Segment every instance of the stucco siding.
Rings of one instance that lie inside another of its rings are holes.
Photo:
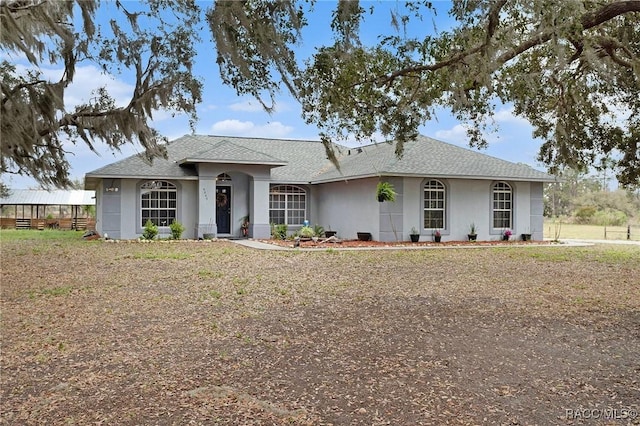
[[[479,240],[496,240],[501,237],[503,229],[493,229],[492,216],[492,186],[496,181],[482,180],[448,179],[438,179],[446,186],[446,198],[445,228],[441,230],[443,241],[466,241],[471,223],[476,225]],[[424,220],[423,213],[423,185],[428,178],[412,178],[404,178],[403,187],[403,209],[404,225],[403,229],[404,239],[408,241],[411,228],[416,227],[421,233],[420,241],[428,241],[432,239],[432,231],[423,229]],[[531,184],[527,182],[508,182],[513,190],[513,231],[515,236],[525,232],[532,226],[531,221],[533,216],[537,216],[532,210],[532,203]],[[541,188],[543,184],[534,184]]]
[[[136,189],[139,180],[122,179],[121,218],[121,231],[124,239],[134,239],[138,237],[142,234],[142,226],[139,222],[141,221],[138,201],[139,195]]]
[[[403,187],[404,179],[397,177],[395,178],[383,178],[382,180],[392,184],[396,193],[396,198],[394,202],[379,202],[379,234],[377,238],[381,241],[404,241],[403,225],[404,221],[403,214]]]
[[[512,184],[514,191],[514,223],[512,227],[513,236],[510,239],[518,239],[522,233],[528,233],[530,227],[531,207],[530,196],[531,198],[530,182],[517,182]]]
[[[544,212],[543,183],[539,182],[531,182],[530,213],[530,230],[526,233],[531,233],[534,240],[543,240]]]
[[[182,235],[182,238],[197,238],[197,209],[194,207],[198,205],[197,194],[198,196],[198,188],[197,181],[180,181],[179,205],[177,215],[177,220],[182,223],[185,229]]]
[[[108,237],[117,239],[122,238],[121,227],[121,201],[122,189],[120,180],[114,180],[110,183],[108,192],[103,182],[96,190],[97,202],[96,210],[99,214],[96,219],[96,225],[98,233],[102,235],[107,234]]]
[[[379,203],[376,199],[376,187],[378,179],[371,178],[324,184],[318,187],[316,205],[316,210],[318,214],[318,223],[327,230],[337,231],[339,237],[345,239],[357,239],[357,232],[370,232],[376,239],[379,234]]]
[[[422,228],[421,214],[422,196],[422,189],[421,184],[423,180],[422,178],[404,178],[402,186],[403,193],[402,200],[403,221],[402,236],[402,240],[410,240],[409,234],[410,234],[412,228],[416,228],[421,234],[420,241],[426,241],[426,235],[421,232]]]
[[[299,185],[307,190],[307,218],[312,225],[321,225],[327,230],[337,231],[339,238],[356,239],[358,232],[370,232],[374,239],[382,241],[408,241],[413,226],[421,232],[421,241],[432,241],[432,231],[423,229],[423,186],[428,177],[391,177],[386,179],[394,185],[397,195],[396,202],[377,202],[376,188],[378,177],[314,185]],[[177,218],[186,228],[182,238],[198,238],[211,223],[215,224],[215,175],[228,172],[232,181],[223,183],[232,187],[231,235],[240,236],[240,219],[249,214],[254,238],[269,238],[268,209],[268,192],[271,181],[265,176],[267,168],[242,166],[243,171],[232,171],[223,166],[207,168],[207,177],[197,180],[170,181],[176,184],[179,192]],[[479,240],[499,240],[503,229],[492,229],[492,186],[496,181],[463,179],[438,179],[446,186],[446,201],[445,228],[441,230],[443,242],[466,240],[471,222],[476,224]],[[107,233],[111,238],[134,239],[141,235],[139,188],[144,179],[121,179],[108,183],[119,190],[106,191],[103,181],[97,188],[97,230],[102,234]],[[543,215],[543,183],[507,182],[513,188],[513,213],[512,230],[516,239],[523,233],[531,233],[534,239],[542,239]],[[161,238],[169,235],[168,228],[161,228]],[[256,177],[246,173],[254,173]]]
[[[236,172],[230,172],[229,174],[232,178],[231,182],[226,182],[231,186],[232,190],[231,232],[232,235],[237,236],[241,236],[241,219],[246,216],[250,216],[249,207],[249,176],[245,174]]]
[[[450,239],[457,240],[466,240],[472,223],[476,226],[478,236],[478,240],[488,240],[492,238],[491,231],[492,227],[491,220],[491,195],[490,190],[491,182],[480,180],[464,180],[452,179],[449,186],[450,232]]]

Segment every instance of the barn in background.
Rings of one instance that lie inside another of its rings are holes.
[[[22,229],[55,229],[78,230],[95,229],[95,192],[82,190],[11,190],[7,197],[0,197],[0,224],[1,228]]]

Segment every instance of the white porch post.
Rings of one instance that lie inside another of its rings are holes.
[[[269,179],[262,180],[259,178],[254,177],[251,189],[251,195],[252,201],[250,204],[250,225],[249,234],[252,238],[261,239],[266,239],[270,238],[269,209]]]
[[[217,235],[216,212],[216,177],[200,177],[198,184],[198,222],[197,237],[201,238],[204,233],[212,233]]]

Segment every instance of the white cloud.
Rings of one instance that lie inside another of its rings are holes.
[[[211,127],[211,130],[215,133],[238,134],[238,133],[247,132],[255,128],[255,124],[251,122],[245,121],[241,121],[233,119],[229,120],[225,120],[214,123]]]
[[[225,135],[237,135],[253,137],[263,137],[282,138],[290,134],[294,129],[293,127],[285,125],[279,122],[270,122],[263,125],[257,125],[250,121],[242,121],[234,119],[230,119],[217,122],[212,125],[211,129],[214,134]]]
[[[209,104],[201,106],[200,105],[200,109],[205,110],[203,111],[208,111],[217,110],[218,108],[218,106],[214,104]]]
[[[530,138],[532,129],[530,124],[526,119],[514,115],[512,107],[498,110],[492,117],[493,122],[488,122],[487,130],[482,134],[489,144],[497,144],[509,141],[519,140],[523,137]],[[467,134],[467,127],[463,124],[456,124],[452,128],[448,129],[439,130],[435,132],[435,138],[462,146],[468,147],[469,138]],[[492,125],[497,127],[492,130]]]
[[[28,62],[28,59],[26,55],[22,52],[11,51],[11,52],[2,51],[1,53],[0,51],[0,60],[6,60],[9,62],[15,62],[13,63],[22,62]]]
[[[166,120],[174,120],[180,117],[186,117],[186,113],[182,112],[172,109],[165,110],[164,108],[159,110],[154,110],[152,114],[153,118],[152,123],[155,123]]]
[[[80,103],[86,102],[95,96],[92,92],[101,87],[105,87],[112,98],[115,100],[116,106],[121,107],[127,105],[133,92],[134,86],[105,73],[93,66],[85,66],[83,67],[78,67],[72,84],[67,89],[65,95],[65,106],[68,107],[76,105]]]
[[[88,66],[80,66],[76,68],[73,81],[65,90],[65,109],[72,110],[78,105],[87,102],[96,96],[93,92],[99,88],[105,87],[112,98],[115,100],[116,106],[125,106],[129,102],[133,92],[134,86],[105,73],[95,66],[90,65]],[[39,67],[42,78],[51,81],[59,81],[64,70],[61,68],[51,68]],[[30,68],[20,64],[16,64],[16,70],[18,74],[26,74]]]
[[[262,105],[258,102],[254,100],[253,101],[249,100],[250,101],[243,101],[234,103],[228,106],[232,111],[241,112],[260,112],[264,111]]]
[[[525,119],[521,117],[514,115],[513,108],[510,108],[498,110],[494,115],[493,118],[498,124],[503,123],[507,123],[517,125],[526,126],[530,126],[529,122]]]
[[[233,103],[229,105],[229,109],[236,112],[263,113],[265,112],[264,108],[257,100],[253,99],[249,99],[238,102]],[[274,105],[274,113],[280,113],[290,111],[291,109],[290,105],[286,102],[282,101],[277,101]]]
[[[467,131],[465,127],[460,124],[456,124],[453,128],[446,130],[439,130],[435,132],[435,138],[438,139],[463,146],[468,144],[468,140]]]

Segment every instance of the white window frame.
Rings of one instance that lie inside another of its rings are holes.
[[[269,198],[269,215],[270,223],[279,224],[285,224],[293,226],[302,225],[306,217],[307,201],[307,192],[304,188],[294,185],[274,185],[270,187]],[[276,212],[279,213],[277,218],[274,218]]]
[[[428,179],[422,186],[423,195],[422,196],[422,220],[422,228],[425,230],[443,230],[447,228],[447,187],[443,181],[436,179]],[[435,224],[431,221],[439,219],[431,219],[431,215],[430,212],[442,212],[441,226],[429,226]],[[432,199],[430,196],[434,194],[441,194],[441,196]],[[430,223],[426,224],[428,217],[430,219]]]
[[[493,183],[492,188],[492,200],[491,204],[492,208],[492,213],[491,217],[492,223],[492,229],[495,231],[501,231],[505,229],[513,229],[513,223],[514,193],[512,185],[503,181]],[[500,213],[500,217],[496,216]]]
[[[178,220],[178,186],[168,181],[161,180],[145,181],[140,186],[140,217],[141,229],[145,226],[147,219],[151,219],[152,222],[160,228],[168,228],[173,220]],[[145,216],[145,211],[150,213]]]

